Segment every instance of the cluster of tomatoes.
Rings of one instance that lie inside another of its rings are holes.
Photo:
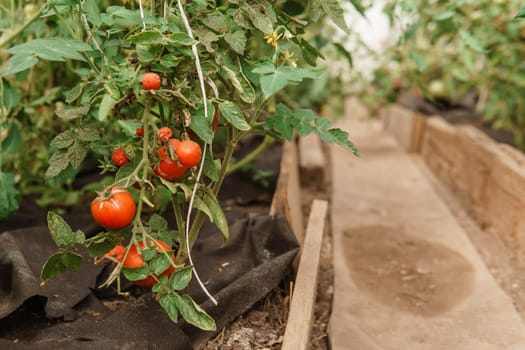
[[[157,132],[157,136],[162,144],[157,150],[158,162],[154,167],[154,173],[161,178],[168,181],[175,181],[185,175],[189,169],[198,165],[202,157],[202,152],[199,144],[191,140],[180,140],[174,137],[172,130],[168,127],[161,127]],[[126,189],[119,186],[113,186],[108,193],[100,194],[91,202],[91,212],[96,222],[107,229],[120,230],[131,224],[135,217],[137,208],[134,198]],[[144,266],[145,262],[140,251],[147,248],[141,240],[137,245],[132,245],[126,255],[126,248],[119,244],[105,255],[121,262],[126,256],[123,266],[130,268],[138,268]],[[142,83],[145,90],[155,90],[160,88],[161,80],[157,73],[146,73],[143,78]],[[112,160],[117,167],[121,167],[129,163],[129,159],[124,148],[120,147],[113,151]],[[150,243],[150,246],[156,246],[158,254],[168,252],[172,249],[163,241],[158,240]],[[151,276],[145,279],[134,283],[141,286],[153,286],[156,281]],[[135,134],[141,138],[144,134],[144,128],[138,128]],[[172,266],[158,277],[169,275],[174,271]]]

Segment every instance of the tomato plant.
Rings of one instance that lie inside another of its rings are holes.
[[[44,266],[41,277],[45,280],[77,265],[80,257],[74,251],[76,245],[83,245],[93,257],[115,261],[114,269],[103,285],[109,285],[119,279],[122,273],[131,281],[153,281],[151,288],[157,300],[175,323],[179,314],[189,323],[206,330],[215,330],[215,321],[188,295],[183,294],[192,276],[212,301],[217,302],[201,282],[192,262],[191,251],[206,217],[215,224],[226,242],[229,235],[227,221],[217,198],[225,176],[256,156],[275,139],[292,141],[294,133],[304,135],[314,132],[326,141],[337,144],[357,154],[347,132],[333,127],[330,121],[317,115],[311,110],[288,103],[287,88],[321,76],[324,70],[315,67],[322,55],[306,34],[310,24],[325,16],[349,33],[339,1],[311,0],[306,7],[295,2],[247,1],[149,1],[145,10],[142,1],[125,1],[107,6],[96,0],[49,0],[41,9],[47,18],[53,18],[63,30],[51,33],[50,37],[28,40],[8,49],[9,59],[2,72],[3,81],[38,69],[40,60],[66,62],[63,66],[75,79],[57,93],[61,100],[55,112],[68,125],[51,139],[49,163],[45,174],[48,181],[75,174],[90,161],[97,160],[106,175],[110,175],[108,188],[95,198],[92,205],[93,217],[101,226],[99,234],[88,238],[80,231],[73,231],[58,214],[49,211],[48,226],[59,250]],[[252,134],[265,134],[263,143],[243,159],[235,161],[232,154],[242,138]],[[169,207],[176,219],[175,227],[170,227],[163,215],[160,193],[169,195]],[[110,163],[116,143],[123,148],[129,162],[117,168]],[[219,154],[212,151],[218,131],[225,137],[224,148]],[[167,254],[167,248],[158,249],[160,239],[177,249]],[[107,255],[114,246],[118,249]]]

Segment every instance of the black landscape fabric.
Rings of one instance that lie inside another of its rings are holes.
[[[154,299],[151,293],[126,284],[133,293],[129,298],[114,298],[114,290],[99,290],[96,283],[107,270],[104,263],[96,265],[85,253],[79,251],[84,257],[80,270],[75,273],[69,272],[41,286],[39,276],[44,261],[57,250],[46,226],[38,225],[0,232],[0,349],[167,349],[186,350],[203,343],[212,337],[215,333],[202,331],[180,320],[177,325],[172,322]],[[188,291],[216,321],[219,330],[247,310],[278,285],[290,270],[291,263],[298,251],[298,245],[285,217],[235,212],[228,215],[230,223],[230,241],[222,248],[223,236],[211,225],[206,225],[192,252],[196,268],[201,278],[219,303],[215,307],[193,281]],[[103,301],[109,296],[116,307],[109,308]],[[84,229],[88,232],[97,229],[88,224]],[[89,222],[80,217],[79,222]]]

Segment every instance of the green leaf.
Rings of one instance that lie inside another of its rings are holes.
[[[163,254],[159,254],[152,259],[149,264],[150,264],[150,268],[153,273],[153,274],[158,275],[162,274],[165,271],[171,266],[171,259],[166,256],[166,255],[162,253]]]
[[[72,167],[76,169],[80,168],[81,165],[86,156],[89,149],[88,146],[81,142],[76,141],[68,151],[67,153],[69,158],[69,161]]]
[[[459,34],[467,46],[468,46],[475,51],[479,53],[485,53],[485,49],[483,45],[478,39],[468,32],[464,30],[460,30]]]
[[[7,52],[16,56],[36,56],[46,60],[63,61],[66,59],[85,61],[85,58],[81,54],[81,52],[88,52],[93,50],[91,46],[81,41],[70,39],[66,39],[58,37],[54,37],[52,38],[41,38],[26,42],[8,49]]]
[[[16,154],[18,151],[22,143],[22,137],[19,126],[14,123],[9,127],[7,136],[1,143],[1,151],[5,154]],[[7,157],[3,160],[8,161]]]
[[[127,39],[132,42],[136,44],[146,44],[150,45],[161,44],[162,42],[163,37],[161,33],[159,31],[155,30],[146,30],[133,35],[130,35]]]
[[[246,39],[245,31],[241,29],[238,30],[232,33],[229,32],[224,35],[225,40],[230,46],[234,51],[240,55],[243,55],[246,45],[247,37]]]
[[[182,316],[188,323],[193,325],[203,330],[212,331],[216,331],[216,325],[214,320],[188,295],[179,296],[175,294],[176,296],[176,304],[179,311]]]
[[[228,56],[223,54],[217,58],[218,63],[220,64],[223,72],[230,81],[234,87],[238,92],[240,97],[243,101],[247,103],[251,103],[255,102],[256,97],[255,90],[246,77],[243,71],[242,64],[241,66],[240,61],[238,67],[232,63]]]
[[[192,130],[205,142],[209,144],[213,141],[214,135],[211,127],[212,115],[213,115],[211,112],[208,118],[205,117],[203,108],[192,112],[190,128]]]
[[[426,70],[427,66],[424,56],[419,53],[420,52],[414,51],[410,51],[409,54],[410,59],[416,64],[418,70],[421,72],[425,70]]]
[[[252,73],[263,74],[260,78],[260,82],[261,88],[264,94],[264,98],[267,99],[274,94],[290,84],[299,82],[306,78],[314,79],[318,77],[322,70],[313,70],[283,66],[275,68],[271,63],[265,63],[252,70]]]
[[[124,267],[123,266],[122,271],[125,277],[130,281],[139,281],[144,279],[148,277],[150,273],[150,270],[148,266],[143,266],[145,267],[135,268],[130,268]]]
[[[110,251],[114,247],[119,243],[119,237],[114,233],[107,232],[103,233],[99,233],[96,237],[86,240],[86,244],[89,255],[93,257],[99,257],[104,255]]]
[[[173,274],[170,278],[170,288],[176,291],[180,291],[186,288],[191,280],[192,276],[192,272],[193,270],[191,266],[188,266],[177,272]]]
[[[79,230],[73,232],[71,228],[63,218],[59,215],[53,212],[49,211],[47,217],[47,221],[48,227],[50,231],[51,236],[58,247],[63,247],[72,248],[76,244],[83,244],[85,241],[85,237],[83,232]]]
[[[75,133],[71,130],[67,130],[57,135],[50,143],[50,147],[55,147],[59,149],[64,149],[70,147],[74,142],[76,138],[76,137]]]
[[[214,11],[206,17],[201,20],[203,24],[217,32],[224,33],[228,31],[232,27],[232,23],[229,17],[219,11]]]
[[[8,110],[12,109],[14,107],[19,105],[21,100],[20,95],[17,90],[13,87],[6,81],[4,83],[2,100],[1,98],[0,103],[0,107],[6,108]]]
[[[96,0],[85,0],[83,6],[83,8],[86,13],[87,20],[95,26],[97,27],[101,25],[103,23],[101,17],[99,9]]]
[[[266,34],[272,34],[273,30],[273,25],[276,21],[275,17],[275,13],[266,11],[272,7],[270,6],[263,6],[262,4],[254,3],[249,5],[247,3],[243,8],[247,14],[253,25],[262,32]]]
[[[177,298],[174,294],[168,293],[164,294],[162,294],[159,299],[159,303],[161,306],[165,311],[171,320],[175,323],[177,323],[178,319],[178,315]]]
[[[218,35],[213,32],[202,27],[197,27],[194,31],[195,36],[196,36],[201,44],[205,46],[207,51],[211,53],[215,53],[215,50],[212,45],[212,44],[220,39]]]
[[[112,110],[116,104],[116,101],[112,98],[110,94],[106,93],[103,98],[100,104],[99,109],[97,116],[97,119],[102,122],[106,121],[109,114]]]
[[[14,174],[7,172],[0,172],[0,221],[8,217],[19,208],[18,200],[19,198],[19,193],[15,187],[15,179]]]
[[[168,40],[170,44],[186,46],[190,46],[196,44],[196,41],[183,32],[177,32],[170,34],[170,35]]]
[[[525,6],[522,6],[518,11],[515,17],[516,18],[525,18]]]
[[[242,112],[242,111],[238,105],[230,101],[224,100],[226,101],[220,101],[218,105],[220,111],[225,120],[226,120],[233,126],[237,129],[245,131],[251,129],[250,125],[246,121]]]
[[[81,128],[77,130],[78,139],[84,142],[91,142],[98,141],[101,139],[100,134],[97,129],[91,128],[86,128]]]
[[[41,271],[41,280],[47,280],[67,271],[78,271],[81,261],[81,256],[77,254],[70,252],[58,252],[48,258],[43,267]]]
[[[118,120],[116,123],[124,132],[128,137],[134,137],[136,134],[136,129],[142,126],[142,124],[143,123],[132,120]]]
[[[69,157],[69,153],[64,151],[56,151],[51,157],[49,161],[49,165],[44,177],[48,178],[52,178],[57,176],[68,167],[70,161]]]
[[[209,152],[207,152],[205,156],[204,174],[211,180],[215,182],[218,181],[219,175],[218,168],[219,168],[216,162],[213,158]]]
[[[325,12],[339,28],[343,30],[345,33],[350,34],[350,31],[348,27],[344,18],[344,12],[338,1],[339,0],[316,0],[319,1],[321,6]]]
[[[279,104],[276,109],[276,113],[272,116],[268,117],[265,121],[265,125],[269,128],[275,131],[284,138],[289,141],[291,141],[293,137],[293,133],[295,125],[295,117],[293,113],[289,108],[282,104]]]
[[[65,109],[67,108],[57,109],[55,112],[58,117],[65,120],[72,120],[85,116],[89,111],[90,107],[88,106],[80,106],[82,107],[71,108]]]
[[[1,76],[6,76],[20,72],[24,71],[31,68],[38,63],[38,59],[34,56],[30,55],[27,56],[17,55],[12,57],[8,60],[7,69],[3,72]]]
[[[225,243],[229,238],[229,229],[227,220],[220,204],[217,199],[208,187],[204,186],[205,187],[200,187],[200,191],[198,191],[198,194],[204,203],[208,208],[211,215],[209,218],[212,223],[216,226],[223,235]]]
[[[167,220],[155,212],[150,218],[148,222],[148,224],[151,230],[155,232],[159,232],[166,231],[168,228],[168,224]]]

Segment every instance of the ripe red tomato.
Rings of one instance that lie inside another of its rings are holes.
[[[139,249],[134,245],[131,247],[126,259],[123,264],[124,267],[133,268],[139,268],[144,266],[144,261],[141,252],[144,248],[144,244],[142,241],[138,243]],[[158,253],[170,252],[171,248],[164,241],[160,240],[156,240],[155,246]],[[145,279],[132,282],[138,286],[149,287],[153,286],[156,282],[153,277],[150,276]],[[171,266],[157,277],[158,278],[162,276],[170,276],[173,272],[174,268]],[[152,245],[154,244],[152,241]],[[172,256],[173,259],[173,253]]]
[[[143,137],[144,133],[144,128],[142,127],[140,127],[136,129],[136,136],[141,137]]]
[[[161,160],[167,157],[170,157],[170,151],[166,148],[172,148],[173,154],[175,154],[175,151],[177,147],[180,143],[181,141],[175,138],[172,138],[168,140],[168,145],[162,146],[157,150],[157,154]]]
[[[112,158],[113,163],[117,166],[120,167],[125,165],[130,162],[127,156],[123,147],[119,147],[113,151]]]
[[[136,213],[136,204],[131,194],[126,189],[116,186],[112,188],[109,196],[103,195],[97,196],[91,203],[91,213],[97,223],[105,228],[117,230],[128,226],[134,218]]]
[[[143,76],[142,83],[144,89],[149,90],[155,90],[159,89],[161,85],[161,81],[160,77],[157,73],[149,72]]]
[[[189,140],[185,140],[180,143],[175,149],[175,153],[180,163],[185,167],[190,168],[196,165],[200,162],[202,154],[201,148],[199,144],[193,141]]]
[[[161,159],[160,163],[155,167],[155,173],[160,177],[166,180],[170,181],[174,181],[180,178],[186,174],[187,168],[179,164],[179,162],[170,158],[171,157],[166,157]]]
[[[123,245],[117,245],[107,253],[104,255],[112,257],[120,261],[123,257],[124,256],[125,248]]]
[[[173,134],[172,130],[168,127],[163,127],[158,130],[157,135],[159,138],[160,139],[165,142],[169,140]]]

